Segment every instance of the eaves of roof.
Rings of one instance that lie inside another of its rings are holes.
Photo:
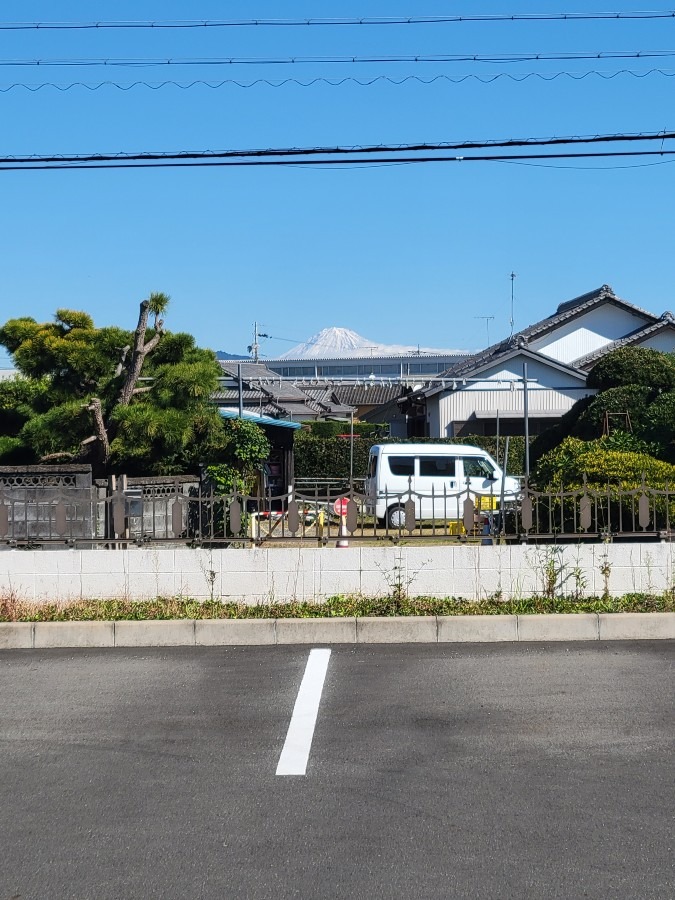
[[[490,358],[478,360],[475,366],[458,374],[450,374],[444,373],[440,377],[448,381],[448,384],[435,385],[431,388],[419,392],[418,396],[430,397],[442,392],[453,390],[453,384],[464,378],[471,378],[496,365],[505,363],[517,356],[522,356],[556,370],[574,376],[585,382],[586,374],[576,366],[568,365],[536,351],[530,350],[525,347],[516,347]]]
[[[266,415],[262,415],[246,410],[243,411],[243,416],[240,416],[238,410],[223,408],[219,408],[219,414],[224,418],[242,418],[260,425],[264,425],[276,427],[281,427],[293,429],[301,429],[301,423],[283,419],[276,419]]]
[[[600,359],[614,350],[640,343],[647,338],[668,329],[675,330],[675,317],[672,312],[667,311],[655,322],[645,327],[636,330],[630,334],[574,361],[574,365],[578,368],[587,371]]]

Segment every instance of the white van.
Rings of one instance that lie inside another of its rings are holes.
[[[490,455],[480,448],[463,445],[406,443],[374,445],[370,451],[367,476],[364,489],[366,497],[365,510],[367,515],[371,515],[397,529],[405,525],[405,503],[411,499],[415,502],[415,520],[429,520],[450,521],[462,518],[464,501],[469,497],[475,502],[478,509],[496,509],[501,496],[503,483],[505,501],[514,501],[520,494],[520,485],[516,478],[505,476]]]

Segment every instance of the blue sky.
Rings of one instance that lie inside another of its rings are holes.
[[[542,167],[509,163],[412,165],[347,169],[222,169],[127,171],[0,172],[0,320],[23,314],[47,321],[60,305],[90,311],[98,324],[134,325],[138,302],[152,290],[163,290],[174,298],[166,325],[193,333],[202,346],[244,353],[256,319],[267,333],[299,342],[331,324],[353,329],[375,341],[452,348],[478,348],[485,343],[485,323],[476,316],[492,316],[491,339],[509,334],[510,272],[516,271],[516,328],[551,313],[560,302],[607,282],[624,298],[658,313],[675,306],[672,201],[675,166],[617,159],[613,169]],[[133,89],[7,91],[0,94],[2,155],[365,144],[672,130],[675,78],[618,76],[608,81],[600,78],[423,84],[316,86]],[[270,28],[157,31],[0,31],[0,58],[195,57],[651,50],[675,49],[675,20],[636,22],[499,23],[371,28]],[[67,3],[2,0],[3,22],[144,20],[554,12],[656,9],[654,2],[597,2],[401,0],[325,0],[312,2],[125,0]],[[13,83],[177,81],[328,76],[552,72],[675,67],[667,60],[493,64],[399,64],[154,68],[0,67],[0,88]],[[263,349],[269,357],[285,352],[292,344],[268,340]]]

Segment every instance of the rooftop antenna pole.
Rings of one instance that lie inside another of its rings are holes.
[[[254,329],[253,342],[251,348],[253,356],[253,360],[256,364],[258,362],[259,344],[258,339],[258,335],[257,322],[254,322]]]
[[[486,321],[487,339],[487,345],[489,348],[490,344],[489,322],[495,318],[494,316],[475,316],[474,318],[478,319],[482,319]]]
[[[509,276],[511,280],[511,299],[510,322],[510,336],[513,337],[514,327],[514,284],[517,274],[512,271]]]
[[[259,350],[260,346],[259,342],[259,338],[270,338],[271,336],[265,333],[259,332],[257,322],[254,322],[254,328],[253,343],[248,347],[248,351],[253,354],[253,363],[259,363]]]

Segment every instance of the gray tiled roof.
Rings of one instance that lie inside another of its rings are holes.
[[[459,377],[466,376],[472,371],[518,347],[526,347],[530,340],[541,336],[565,323],[578,317],[592,308],[607,302],[642,316],[652,323],[658,321],[656,316],[616,296],[610,286],[606,284],[597,289],[560,304],[556,313],[516,333],[511,337],[496,343],[441,373],[440,377]]]
[[[238,401],[239,397],[239,391],[235,388],[221,388],[211,395],[211,400],[216,402],[223,401]],[[257,390],[250,390],[244,389],[242,392],[242,398],[245,403],[257,402],[261,397],[265,397],[264,392]]]
[[[236,378],[238,374],[238,367],[241,366],[242,378],[245,380],[257,380],[261,378],[274,378],[276,374],[266,367],[263,363],[241,362],[226,360],[217,360],[224,373]]]
[[[336,397],[343,403],[349,406],[363,406],[368,405],[377,406],[395,399],[403,394],[405,390],[401,385],[365,384],[367,385],[351,385],[337,386],[334,390]]]
[[[238,375],[238,368],[241,364],[241,374],[243,383],[251,389],[261,389],[276,401],[303,401],[307,398],[300,389],[293,384],[282,380],[278,374],[269,369],[262,363],[239,363],[227,360],[218,360],[219,364],[224,373],[236,379]]]
[[[312,386],[305,389],[283,379],[260,363],[241,363],[243,388],[242,395],[245,410],[252,412],[261,412],[267,416],[291,418],[298,422],[305,419],[310,420],[327,416],[347,417],[354,411],[351,407],[344,404],[327,385]],[[212,401],[232,407],[238,405],[239,391],[236,382],[238,366],[238,361],[223,360],[219,362],[227,381],[235,380],[219,387],[212,397]]]

